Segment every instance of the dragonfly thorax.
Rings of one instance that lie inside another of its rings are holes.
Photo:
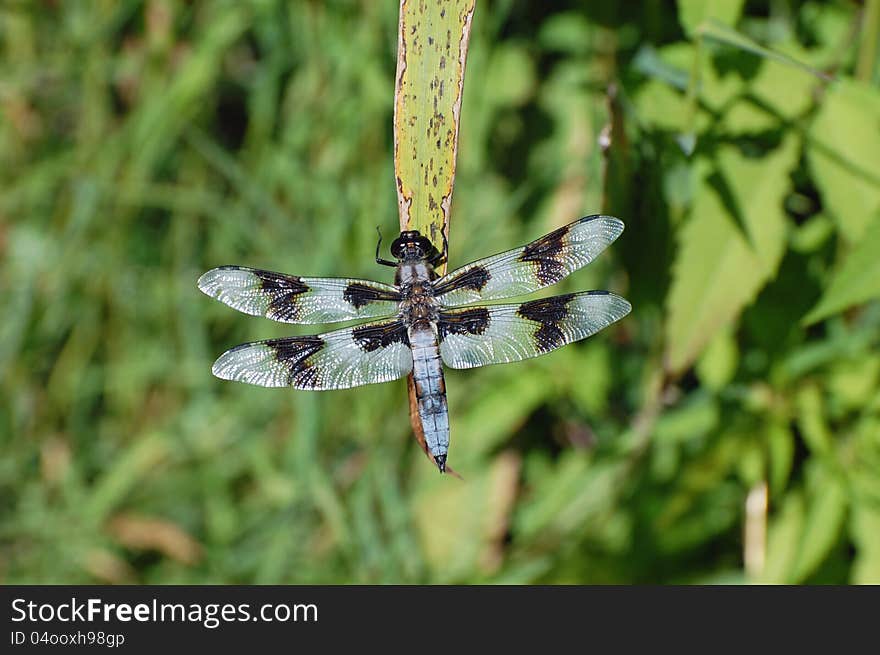
[[[401,294],[403,298],[400,304],[400,314],[406,325],[410,326],[427,322],[437,321],[439,317],[439,305],[434,296],[433,284],[427,279],[422,278],[401,285]]]
[[[414,293],[418,291],[417,287],[424,290],[424,287],[429,286],[431,281],[437,277],[432,265],[423,259],[414,261],[405,261],[400,263],[397,268],[395,276],[395,285],[399,287],[404,298],[409,293]]]
[[[439,317],[439,308],[435,299],[431,296],[418,294],[409,299],[402,301],[401,306],[401,315],[407,325],[414,325],[429,322],[436,322]]]

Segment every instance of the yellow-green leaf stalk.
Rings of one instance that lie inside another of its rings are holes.
[[[439,250],[443,248],[444,234],[448,237],[466,59],[475,0],[401,0],[400,9],[394,115],[394,161],[401,230],[417,230],[430,239]]]
[[[401,230],[416,230],[428,237],[438,249],[442,249],[448,237],[467,52],[476,0],[401,0],[400,5],[394,112],[394,164]],[[412,425],[416,438],[424,451],[428,454],[416,408],[413,378],[410,374],[408,381]],[[445,272],[445,262],[438,272]]]

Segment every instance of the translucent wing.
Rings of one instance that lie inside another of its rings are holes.
[[[588,264],[623,232],[624,225],[618,218],[593,214],[558,229],[524,246],[467,264],[434,282],[435,295],[443,306],[450,307],[469,304],[480,301],[504,298],[527,294],[556,283],[574,271]]]
[[[209,271],[199,278],[198,287],[204,293],[240,311],[251,315],[262,316],[281,322],[306,324],[335,322],[396,314],[401,296],[395,287],[371,281],[339,278],[313,278],[293,276],[259,269],[235,266],[223,266]]]
[[[405,376],[412,370],[413,362],[406,328],[400,320],[376,322],[317,335],[274,339],[243,344],[230,349],[217,359],[212,369],[216,377],[267,387],[291,387],[307,390],[343,389],[367,384],[391,381]]]
[[[441,312],[438,324],[441,357],[448,367],[460,369],[472,368],[485,365],[517,361],[541,355],[567,344],[590,336],[629,313],[631,306],[625,299],[605,291],[590,291],[581,293],[563,295],[516,304],[463,308]]]

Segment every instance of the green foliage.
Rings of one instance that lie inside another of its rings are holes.
[[[117,3],[7,3],[0,11],[0,399],[0,579],[4,582],[286,583],[495,582],[880,582],[880,175],[880,99],[876,17],[847,2],[763,3],[684,1],[675,4],[477,2],[467,68],[450,242],[452,266],[521,243],[582,215],[602,210],[623,218],[627,231],[605,255],[552,291],[608,287],[632,300],[633,314],[590,340],[528,362],[447,374],[453,438],[449,461],[465,478],[440,477],[412,440],[403,383],[318,394],[226,384],[210,376],[211,361],[227,347],[248,340],[309,332],[236,313],[198,293],[194,281],[212,266],[236,263],[307,275],[386,276],[372,263],[376,223],[388,234],[398,225],[391,144],[397,3],[135,0]]]
[[[840,270],[833,275],[819,302],[804,319],[808,324],[852,306],[880,296],[880,229],[880,213],[877,218],[873,219],[858,242],[840,265]]]

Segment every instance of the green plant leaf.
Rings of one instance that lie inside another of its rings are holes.
[[[705,22],[713,19],[727,25],[733,25],[739,20],[745,0],[678,0],[679,21],[687,34],[692,37]]]
[[[880,538],[880,507],[873,505],[867,499],[854,505],[850,525],[850,533],[855,544],[857,552],[856,559],[851,581],[856,584],[880,584]]]
[[[400,8],[398,67],[394,119],[394,156],[401,229],[418,230],[437,244],[442,243],[441,231],[448,229],[456,165],[459,123],[464,82],[465,64],[475,0],[459,0],[447,3],[428,3],[404,0]]]
[[[879,215],[873,221],[851,253],[845,258],[839,270],[835,273],[817,305],[804,317],[803,323],[811,324],[860,303],[880,297],[880,222]]]
[[[848,411],[858,411],[868,406],[880,386],[880,354],[866,354],[860,357],[836,362],[829,374],[828,381],[828,388],[832,402],[836,403],[839,407]]]
[[[799,427],[804,441],[813,453],[820,456],[828,455],[832,449],[832,436],[826,420],[824,402],[822,391],[816,384],[809,384],[798,390],[795,399]]]
[[[791,582],[791,570],[798,553],[805,512],[803,495],[798,491],[793,491],[785,496],[780,509],[771,519],[768,526],[766,561],[761,577],[761,581],[767,583],[786,583]]]
[[[771,493],[775,495],[781,493],[787,483],[790,476],[794,458],[794,437],[787,421],[777,419],[768,424],[766,434],[767,442],[769,478]]]
[[[799,60],[772,49],[763,46],[752,39],[742,34],[724,22],[714,17],[708,17],[699,27],[700,36],[711,39],[767,59],[776,61],[807,72],[824,79],[828,79],[827,75]]]
[[[775,59],[763,59],[757,74],[749,81],[746,91],[735,101],[725,113],[722,120],[725,129],[735,133],[757,133],[776,130],[780,128],[780,119],[794,121],[808,112],[813,103],[813,91],[818,82],[815,76],[806,71]]]
[[[779,148],[762,159],[749,159],[730,146],[719,150],[715,174],[704,177],[697,191],[690,219],[681,230],[679,250],[674,265],[674,278],[667,300],[668,315],[666,323],[666,369],[677,373],[689,366],[720,328],[732,320],[776,272],[785,244],[785,218],[782,202],[790,187],[789,174],[798,159],[797,138],[790,134]]]
[[[880,91],[875,87],[850,80],[841,80],[828,88],[808,133],[806,144],[806,154],[827,211],[837,222],[840,230],[848,241],[856,243],[865,235],[871,222],[880,214],[880,171],[877,166],[880,155]]]
[[[666,83],[655,79],[651,79],[641,86],[636,97],[636,105],[640,120],[658,129],[675,130],[680,126],[682,113],[685,109],[685,99],[682,94]]]
[[[718,391],[729,384],[735,374],[739,360],[739,353],[735,337],[731,330],[720,330],[711,340],[697,363],[697,373],[704,385],[710,389]]]
[[[811,491],[802,534],[800,538],[800,548],[792,574],[794,582],[802,582],[818,568],[836,542],[843,526],[848,502],[846,490],[840,480],[822,467],[817,473],[816,480]]]

